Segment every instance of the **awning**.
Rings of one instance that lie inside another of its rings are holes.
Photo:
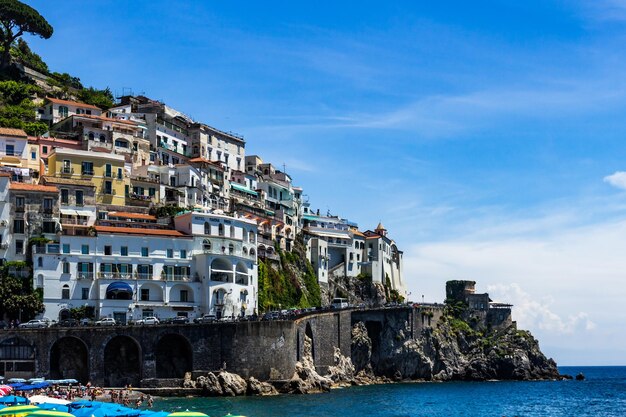
[[[61,208],[60,211],[61,214],[64,215],[70,216],[74,216],[78,215],[77,211],[75,210]]]
[[[315,221],[319,220],[319,217],[314,215],[304,214],[302,217],[304,220]]]
[[[247,193],[251,195],[257,196],[259,194],[258,193],[248,188],[237,183],[230,183],[231,187],[232,188],[241,192]]]
[[[76,214],[79,216],[91,217],[96,215],[95,214],[93,211],[85,210],[76,210]]]
[[[107,293],[112,292],[127,292],[132,294],[134,292],[133,291],[132,287],[128,284],[124,282],[116,282],[109,284],[106,290]]]
[[[334,231],[329,231],[309,230],[311,229],[307,230],[309,234],[322,237],[337,238],[349,240],[351,239],[351,237],[348,233],[339,231],[333,232]]]

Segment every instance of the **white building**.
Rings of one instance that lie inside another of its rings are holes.
[[[102,113],[101,109],[96,106],[84,103],[47,97],[44,104],[38,113],[39,120],[47,121],[52,125],[72,115],[81,114],[100,116]]]

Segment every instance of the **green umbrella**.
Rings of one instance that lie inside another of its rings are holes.
[[[72,414],[65,412],[56,411],[52,410],[36,410],[38,411],[29,412],[26,417],[74,417]]]
[[[26,415],[34,411],[39,410],[39,407],[34,406],[30,405],[21,405],[17,406],[12,406],[4,408],[0,410],[0,416],[19,415]]]
[[[167,417],[209,417],[208,415],[200,412],[185,410],[186,411],[170,413]]]

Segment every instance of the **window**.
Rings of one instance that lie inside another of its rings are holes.
[[[53,199],[51,198],[44,198],[43,201],[43,208],[45,213],[49,213],[52,212],[53,206]]]
[[[105,164],[105,171],[104,176],[109,178],[112,177],[112,168],[111,164]]]
[[[37,154],[36,150],[31,150],[31,160],[36,160],[37,158]]]
[[[110,181],[105,181],[104,184],[104,194],[108,195],[112,195],[112,182]]]
[[[89,288],[82,288],[81,291],[81,297],[84,301],[85,300],[89,299]]]
[[[234,245],[231,243],[230,243],[228,248],[229,252],[230,255],[231,253],[231,256],[234,252]]]
[[[68,203],[69,205],[69,190],[67,189],[61,189],[61,204],[67,205]]]
[[[82,175],[94,175],[93,162],[84,161],[81,165],[81,171]]]
[[[180,251],[180,258],[182,259],[186,259],[187,257],[187,255],[186,250],[182,249]]]
[[[69,274],[70,272],[70,263],[68,262],[63,262],[62,265],[62,270],[63,274]]]
[[[210,233],[210,224],[207,222],[205,222],[204,225],[204,234],[209,235]]]
[[[47,154],[48,152],[48,147],[46,146],[42,146],[42,152],[43,154]]]
[[[230,228],[230,237],[233,238],[235,237],[235,229],[233,225],[231,225]]]
[[[116,139],[115,142],[115,146],[117,147],[124,148],[128,148],[128,142],[124,140],[120,139]]]
[[[219,224],[218,229],[218,235],[221,236],[225,236],[225,229],[223,224]]]
[[[14,145],[10,144],[6,144],[6,155],[9,156],[14,156],[15,151],[14,150]]]
[[[24,241],[22,240],[16,240],[15,243],[15,252],[18,256],[19,255],[23,254],[24,248]]]
[[[82,190],[76,190],[75,193],[76,205],[80,206],[84,205],[84,194]]]
[[[23,234],[24,232],[24,220],[22,219],[14,219],[13,229],[13,233],[18,233]]]
[[[71,165],[71,161],[69,160],[63,160],[62,171],[60,171],[64,174],[71,174],[72,172]]]
[[[128,247],[126,246],[122,246],[120,250],[121,256],[128,256]]]
[[[62,253],[65,254],[69,254],[70,252],[70,245],[68,244],[63,244],[62,247]]]
[[[58,111],[60,117],[64,118],[68,117],[68,107],[64,106],[59,106]]]
[[[149,248],[147,247],[142,247],[141,250],[141,256],[144,257],[148,257],[149,255]]]
[[[149,301],[149,289],[144,289],[142,288],[140,293],[140,297],[141,301]]]
[[[104,255],[109,255],[109,257],[112,253],[112,247],[109,245],[105,245],[104,248]]]
[[[81,246],[81,254],[89,254],[89,245],[84,244],[82,245]]]
[[[149,187],[149,195],[150,197],[154,197],[156,193],[156,192],[155,188],[151,187],[150,189]]]
[[[15,201],[15,205],[17,209],[22,209],[19,211],[23,211],[25,205],[25,201],[24,197],[16,197]]]
[[[207,239],[206,238],[203,242],[203,249],[206,251],[211,251],[212,245],[211,246],[211,241]]]
[[[117,179],[123,179],[123,170],[122,168],[118,168],[117,173]]]
[[[188,302],[188,290],[180,290],[180,301],[183,302]]]
[[[70,292],[69,285],[65,284],[62,289],[62,293],[61,298],[64,299],[69,299],[70,297]]]
[[[38,257],[37,261],[38,265],[39,268],[43,267],[43,257]]]
[[[167,258],[173,258],[173,249],[167,249]]]
[[[56,222],[54,221],[43,221],[43,233],[47,233],[49,234],[56,233]]]

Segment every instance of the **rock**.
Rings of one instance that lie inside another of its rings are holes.
[[[333,382],[333,387],[346,386],[352,385],[354,380],[355,369],[350,358],[346,357],[342,354],[340,349],[335,347],[334,354],[334,361],[335,365],[329,367],[329,374],[326,376]]]
[[[205,376],[200,376],[195,380],[196,388],[202,388],[205,395],[212,396],[222,396],[224,393],[220,382],[217,376],[214,373],[210,372]]]
[[[372,374],[371,361],[372,342],[368,334],[365,324],[362,322],[357,322],[353,327],[351,333],[352,338],[351,345],[351,360],[356,372],[366,371],[364,373]]]
[[[316,393],[329,391],[333,380],[321,376],[317,373],[312,356],[312,343],[310,338],[305,335],[303,346],[303,353],[301,361],[296,362],[294,376],[279,390],[284,393],[301,394]]]
[[[217,376],[223,395],[228,396],[233,396],[244,395],[247,390],[247,384],[245,380],[240,376],[236,374],[227,372],[222,370]]]
[[[272,395],[276,395],[279,393],[274,386],[266,382],[259,381],[253,377],[248,380],[247,391],[247,395],[260,395],[265,396]]]
[[[585,375],[581,372],[577,374],[575,378],[577,381],[581,381],[585,380]]]
[[[192,379],[191,372],[186,372],[184,376],[183,384],[183,388],[196,388],[196,384],[195,383]]]

